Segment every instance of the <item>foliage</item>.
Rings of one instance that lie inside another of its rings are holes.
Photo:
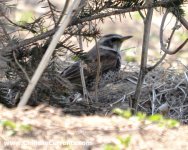
[[[32,131],[32,126],[27,124],[22,124],[16,123],[10,120],[0,120],[0,125],[6,129],[8,130],[8,134],[10,135],[14,135],[20,132],[27,133],[31,131]]]
[[[143,122],[144,120],[145,124],[150,123],[155,123],[159,125],[160,126],[170,128],[178,127],[180,123],[177,120],[164,118],[161,114],[156,114],[148,116],[145,113],[139,112],[135,115],[133,115],[132,116],[131,111],[127,110],[123,110],[118,108],[116,110],[115,108],[113,112],[118,115],[123,117],[124,118],[132,120],[132,119],[135,120],[141,121]]]
[[[131,141],[131,136],[129,135],[125,137],[125,138],[120,136],[116,138],[118,139],[117,140],[116,144],[106,144],[104,150],[119,150],[126,149],[129,145]]]

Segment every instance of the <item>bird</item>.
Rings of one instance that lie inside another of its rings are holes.
[[[85,54],[84,53],[83,65],[83,69],[86,85],[87,88],[91,81],[92,83],[96,77],[97,71],[97,60],[98,56],[97,52],[99,49],[100,61],[100,74],[102,75],[110,71],[117,72],[120,70],[121,64],[121,59],[120,50],[121,46],[124,41],[129,39],[133,37],[131,36],[124,36],[117,34],[109,34],[102,36],[97,42],[95,46]],[[73,85],[74,89],[79,92],[82,93],[83,91],[80,72],[80,62],[82,61],[77,61],[63,70],[61,73],[61,77],[65,78],[70,81]]]

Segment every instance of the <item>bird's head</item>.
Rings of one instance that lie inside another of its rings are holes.
[[[110,34],[106,35],[102,37],[101,38],[98,42],[99,42],[99,46],[106,47],[110,48],[111,49],[115,49],[113,50],[119,51],[121,46],[124,41],[130,38],[132,38],[132,36],[124,36],[116,34]]]

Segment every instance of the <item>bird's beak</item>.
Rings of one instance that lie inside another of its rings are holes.
[[[134,36],[124,36],[123,38],[122,36],[122,41],[124,41],[133,37]]]

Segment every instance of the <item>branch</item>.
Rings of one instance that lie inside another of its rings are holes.
[[[14,59],[15,62],[24,74],[29,84],[30,80],[30,79],[26,71],[19,62],[16,57],[16,55],[15,51],[13,51],[13,55]]]
[[[164,31],[163,29],[165,22],[166,19],[168,14],[169,14],[170,10],[168,9],[167,9],[163,17],[160,29],[160,40],[161,50],[165,52],[167,54],[172,55],[176,53],[182,49],[188,41],[188,37],[179,47],[172,51],[169,50],[171,41],[175,31],[178,27],[177,28],[178,18],[177,19],[173,30],[169,39],[167,49],[163,41],[163,31]]]
[[[156,5],[150,6],[140,6],[128,8],[123,8],[109,12],[105,13],[95,14],[92,16],[87,17],[83,18],[74,18],[70,23],[68,26],[71,26],[83,23],[85,22],[94,20],[99,19],[110,16],[114,15],[123,14],[128,12],[132,12],[140,10],[147,9],[153,7],[164,7],[177,1],[178,0],[170,0],[168,1],[161,1],[154,4]],[[7,46],[5,50],[8,51],[13,50],[11,49],[16,49],[35,42],[39,40],[41,40],[48,37],[53,35],[57,30],[59,28],[55,28],[55,29],[50,30],[37,36],[24,40],[20,42],[17,45]],[[188,24],[184,17],[176,16],[180,21],[184,27],[188,30]]]
[[[66,0],[65,4],[64,5],[63,11],[62,11],[60,16],[57,22],[56,26],[58,26],[61,21],[62,17],[64,16],[70,2],[70,0]]]
[[[95,39],[96,46],[97,60],[97,69],[96,76],[95,89],[95,93],[96,101],[98,101],[98,86],[100,78],[101,62],[100,64],[100,53],[98,44],[96,38]]]
[[[188,23],[186,19],[182,17],[179,18],[178,16],[178,18],[182,25],[188,30]],[[176,17],[177,17],[177,16],[176,15]]]
[[[172,39],[175,32],[176,29],[177,31],[178,27],[178,21],[179,21],[177,17],[176,20],[174,27],[173,26],[172,31],[167,43],[167,50],[169,50]],[[167,15],[169,12],[167,9],[163,17],[160,28],[160,43],[163,44],[163,38],[162,40],[163,36],[163,29],[165,21],[167,17]],[[151,71],[157,67],[161,62],[162,64],[162,62],[165,58],[168,53],[164,53],[160,60],[154,65],[150,67],[147,68],[147,71]],[[183,43],[183,46],[182,43],[178,49],[177,47],[177,50],[173,52],[175,53],[177,52],[186,44],[187,40]],[[172,51],[171,53],[173,53]]]
[[[47,0],[48,6],[49,6],[52,17],[54,24],[54,26],[58,26],[57,25],[54,12],[54,7],[53,9],[54,5],[49,1],[51,0]]]
[[[147,68],[147,72],[151,71],[157,67],[157,66],[161,64],[164,59],[165,59],[167,54],[166,53],[164,54],[163,55],[160,59],[156,64],[152,66]]]
[[[88,94],[89,94],[87,91],[85,80],[84,71],[83,67],[84,69],[84,63],[81,59],[80,63],[79,67],[80,65],[80,71],[81,81],[83,89],[83,92],[84,100],[86,100],[89,105],[89,98]],[[78,38],[79,38],[79,43],[80,49],[84,49],[83,48],[82,36],[80,34]],[[80,25],[78,25],[79,32],[81,32],[82,28],[82,26]]]
[[[135,93],[131,103],[132,106],[131,106],[133,110],[131,111],[134,113],[136,113],[137,109],[138,101],[140,97],[141,89],[144,78],[147,72],[146,73],[147,67],[147,61],[148,51],[150,31],[152,19],[153,12],[153,8],[149,8],[147,12],[146,17],[144,21],[144,27],[143,44],[142,48],[141,65],[140,69],[139,78],[137,84]]]
[[[75,12],[75,9],[77,9],[79,5],[80,1],[81,0],[74,0],[72,4],[67,10],[67,15],[65,15],[62,19],[61,23],[62,23],[60,27],[54,36],[51,42],[42,59],[31,80],[24,93],[23,96],[20,101],[18,105],[18,107],[20,107],[26,105],[39,79],[44,71],[44,70],[47,66],[51,56],[61,36],[64,32],[66,28],[71,20],[72,17]]]

